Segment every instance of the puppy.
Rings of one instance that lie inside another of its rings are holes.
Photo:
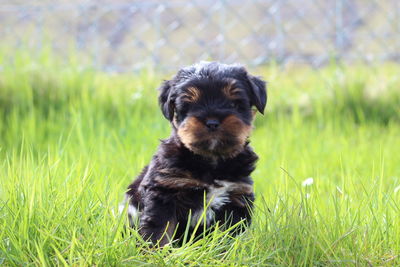
[[[161,142],[157,152],[133,183],[127,188],[126,199],[128,203],[128,216],[132,227],[137,220],[142,238],[160,246],[167,244],[173,237],[178,239],[183,236],[187,227],[192,234],[198,235],[218,222],[221,225],[230,226],[242,221],[246,224],[250,224],[254,197],[252,182],[250,175],[255,168],[255,163],[258,158],[249,145],[248,139],[252,129],[252,122],[256,111],[252,110],[252,106],[263,114],[267,99],[266,85],[264,81],[247,73],[246,69],[239,65],[227,65],[214,62],[203,62],[181,69],[172,80],[165,81],[160,88],[159,102],[163,115],[170,121],[172,128],[171,136]]]

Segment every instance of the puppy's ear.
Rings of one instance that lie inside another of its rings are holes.
[[[172,95],[172,86],[171,81],[164,81],[158,90],[160,91],[159,98],[158,97],[160,107],[164,116],[171,122],[174,116],[174,102],[171,95]]]
[[[264,114],[264,110],[267,102],[267,97],[266,82],[259,78],[248,74],[247,76],[250,83],[250,87],[251,91],[250,93],[252,105],[254,105],[261,114]]]

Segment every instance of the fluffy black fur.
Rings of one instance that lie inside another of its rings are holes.
[[[160,88],[159,104],[164,115],[172,124],[172,132],[170,137],[162,141],[156,153],[149,164],[129,187],[126,196],[129,205],[128,214],[133,227],[137,215],[139,230],[143,238],[161,246],[167,244],[173,236],[179,240],[187,226],[192,234],[197,222],[210,227],[218,222],[222,225],[232,225],[242,221],[249,225],[251,218],[251,211],[254,199],[251,175],[258,158],[249,145],[248,140],[254,115],[253,106],[263,114],[267,99],[265,82],[258,78],[248,74],[244,67],[237,65],[227,65],[214,62],[203,62],[198,64],[181,69],[172,80],[165,81]],[[203,219],[200,215],[205,205],[208,205]],[[204,227],[198,227],[196,234],[200,234]]]

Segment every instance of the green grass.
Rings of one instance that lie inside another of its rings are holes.
[[[269,101],[265,117],[258,116],[251,143],[260,157],[254,176],[257,201],[253,224],[247,232],[234,238],[218,230],[203,239],[178,247],[150,250],[134,231],[129,235],[121,235],[125,218],[115,213],[126,187],[152,156],[161,138],[168,137],[170,127],[157,108],[155,89],[164,77],[149,71],[133,74],[107,74],[77,67],[74,62],[68,65],[42,59],[39,64],[33,64],[28,55],[21,54],[13,63],[1,61],[0,84],[0,263],[7,266],[19,265],[99,265],[104,266],[127,265],[172,266],[270,266],[337,266],[400,265],[400,190],[396,191],[400,183],[400,97],[399,66],[389,65],[374,67],[354,66],[350,67],[330,66],[320,70],[311,70],[307,68],[290,68],[283,70],[271,65],[253,72],[264,75],[269,82]],[[302,186],[302,182],[311,176],[315,182],[309,186]]]

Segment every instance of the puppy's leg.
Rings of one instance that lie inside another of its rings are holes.
[[[129,185],[129,186],[126,193],[125,200],[120,206],[120,213],[125,208],[126,202],[129,202],[127,213],[128,213],[129,223],[130,227],[134,227],[137,226],[137,222],[140,212],[142,205],[141,200],[141,196],[139,191],[139,187],[142,181],[148,170],[148,166],[146,166],[142,171],[139,176],[135,179],[133,183]]]
[[[225,228],[229,228],[234,225],[240,222],[244,223],[231,231],[234,234],[238,234],[244,231],[246,226],[247,228],[251,223],[252,210],[254,198],[253,196],[241,196],[240,202],[231,202],[223,206],[216,214],[215,219],[221,223]]]
[[[144,201],[144,208],[142,213],[140,217],[140,233],[145,240],[150,240],[153,244],[157,244],[161,247],[167,244],[171,239],[175,230],[177,223],[176,213],[175,206],[175,202],[169,196],[155,190],[150,189],[146,194]]]

